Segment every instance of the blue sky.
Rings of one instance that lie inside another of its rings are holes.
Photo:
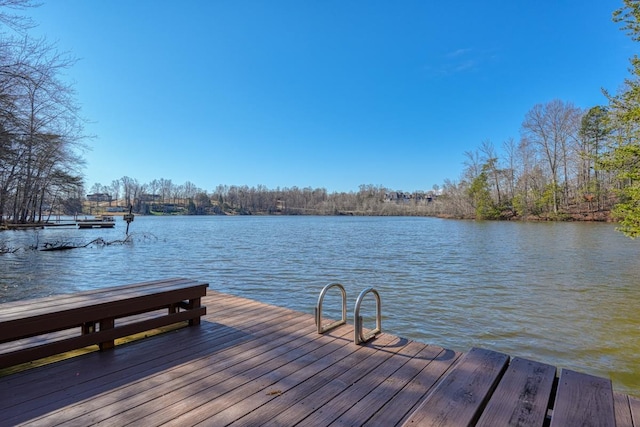
[[[521,120],[534,105],[559,99],[585,109],[607,102],[600,89],[616,90],[628,75],[629,59],[638,49],[611,20],[611,13],[622,4],[621,0],[353,1],[137,0],[46,0],[42,6],[27,12],[40,25],[31,33],[44,36],[80,60],[65,76],[74,82],[78,100],[88,121],[86,132],[93,135],[84,173],[88,191],[95,182],[105,185],[126,175],[145,183],[164,177],[179,185],[189,181],[210,192],[217,184],[277,187],[323,187],[330,191],[357,191],[360,184],[372,184],[403,191],[427,190],[447,179],[459,180],[466,151],[477,149],[485,139],[498,147],[508,138],[519,140]]]

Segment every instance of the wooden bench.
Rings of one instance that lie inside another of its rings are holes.
[[[16,344],[0,352],[0,369],[81,348],[97,344],[101,350],[113,348],[115,339],[188,320],[189,325],[200,325],[200,317],[206,314],[206,307],[201,306],[201,297],[205,296],[208,284],[184,278],[169,279],[122,286],[111,287],[72,294],[57,295],[44,298],[18,301],[0,304],[0,346],[4,343]],[[56,339],[32,339],[36,337],[50,335],[60,331],[68,331]],[[138,316],[152,312],[150,316]]]

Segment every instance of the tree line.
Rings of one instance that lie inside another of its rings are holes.
[[[532,219],[577,219],[604,220],[609,218],[609,213],[617,201],[617,192],[621,184],[613,170],[605,166],[605,161],[615,148],[617,131],[606,107],[596,106],[586,111],[581,110],[569,102],[554,100],[544,104],[535,105],[525,116],[521,125],[521,134],[518,142],[511,138],[503,142],[500,151],[488,140],[482,141],[478,148],[464,153],[464,169],[459,181],[445,181],[443,189],[444,210],[449,215],[464,218],[491,219],[509,219],[513,218]]]
[[[209,192],[188,181],[184,184],[176,185],[169,179],[158,179],[142,184],[137,179],[124,176],[108,185],[94,184],[91,189],[96,208],[107,208],[112,205],[131,206],[134,212],[148,214],[152,213],[213,214],[231,214],[248,215],[271,214],[300,215],[437,215],[437,191],[425,191],[405,192],[374,185],[360,185],[358,191],[344,192],[328,192],[325,188],[293,187],[270,189],[263,185],[254,186],[240,185],[219,185]],[[103,198],[97,195],[109,196]]]
[[[619,230],[631,237],[640,237],[640,58],[636,54],[630,59],[631,75],[616,94],[603,91],[609,102],[608,106],[594,106],[584,112],[571,103],[558,100],[536,105],[526,114],[521,126],[520,140],[516,143],[513,139],[503,142],[502,154],[498,155],[491,141],[483,141],[478,149],[465,153],[465,169],[459,182],[446,181],[444,187],[444,211],[455,216],[488,219],[511,217],[557,219],[569,218],[612,219],[619,221]],[[634,42],[640,41],[640,2],[636,0],[623,0],[623,6],[613,12],[613,19]]]

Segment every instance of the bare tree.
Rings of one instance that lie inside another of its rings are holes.
[[[558,190],[560,186],[560,172],[562,172],[562,187],[565,201],[568,197],[569,174],[569,160],[570,144],[576,140],[580,111],[570,103],[565,103],[559,100],[554,100],[546,104],[537,104],[527,113],[522,124],[522,134],[529,142],[537,146],[546,163],[551,177],[553,212],[558,214]]]
[[[123,190],[123,194],[125,202],[126,207],[133,206],[137,190],[139,185],[137,180],[133,178],[127,176],[123,176],[120,180],[121,185]]]
[[[118,202],[120,194],[121,184],[120,180],[113,180],[110,187],[110,190],[113,198],[116,202],[116,207],[118,204]]]
[[[0,126],[1,133],[0,158],[0,210],[3,215],[9,211],[9,217],[18,222],[35,221],[44,203],[44,198],[56,193],[50,186],[64,177],[69,177],[69,184],[77,183],[78,169],[84,163],[75,150],[83,148],[82,141],[83,120],[79,116],[79,110],[75,102],[73,88],[60,79],[61,73],[76,61],[69,56],[58,52],[55,47],[42,40],[34,40],[25,36],[21,39],[3,39],[0,43]],[[29,2],[10,2],[20,7]],[[58,179],[51,179],[54,174]]]
[[[463,174],[463,178],[470,182],[480,175],[482,168],[482,159],[479,150],[475,150],[473,151],[465,151],[464,154],[465,159],[463,163],[465,167]]]
[[[149,190],[152,196],[154,196],[157,194],[159,187],[160,189],[160,184],[158,180],[157,179],[153,179],[148,185]]]
[[[513,138],[510,138],[503,142],[502,146],[505,154],[506,167],[504,171],[505,177],[505,181],[507,185],[507,198],[512,202],[515,196],[515,192],[517,179],[518,147]]]
[[[163,203],[171,196],[174,190],[174,186],[171,180],[162,178],[159,181],[161,199]]]
[[[195,198],[195,196],[199,191],[198,187],[193,183],[189,181],[188,181],[183,184],[182,189],[183,189],[183,193],[182,197],[191,199]]]
[[[39,4],[35,4],[30,0],[0,0],[0,24],[22,35],[24,35],[27,31],[35,26],[35,25],[31,18],[12,12],[15,11],[23,11],[29,8],[39,6]]]

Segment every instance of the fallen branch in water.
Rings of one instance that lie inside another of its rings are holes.
[[[132,244],[135,236],[136,241],[149,241],[147,240],[158,241],[157,237],[151,234],[143,233],[141,234],[131,234],[122,239],[107,241],[100,237],[93,240],[85,244],[76,244],[66,241],[46,242],[41,246],[39,243],[38,237],[36,234],[36,242],[32,245],[24,247],[20,247],[14,248],[2,245],[0,245],[0,255],[8,254],[12,254],[22,250],[57,251],[61,251],[94,246],[104,246]]]
[[[116,244],[124,244],[131,243],[133,239],[132,238],[133,235],[129,235],[123,240],[106,241],[102,238],[97,238],[83,245],[76,245],[70,244],[66,242],[61,243],[61,242],[50,243],[48,242],[44,243],[43,248],[39,251],[58,251],[74,249],[81,248],[85,248],[93,245],[98,246],[108,246]]]
[[[62,244],[56,243],[54,244],[46,242],[43,247],[40,251],[57,251],[73,249],[77,248],[77,246],[70,245],[66,244]]]

